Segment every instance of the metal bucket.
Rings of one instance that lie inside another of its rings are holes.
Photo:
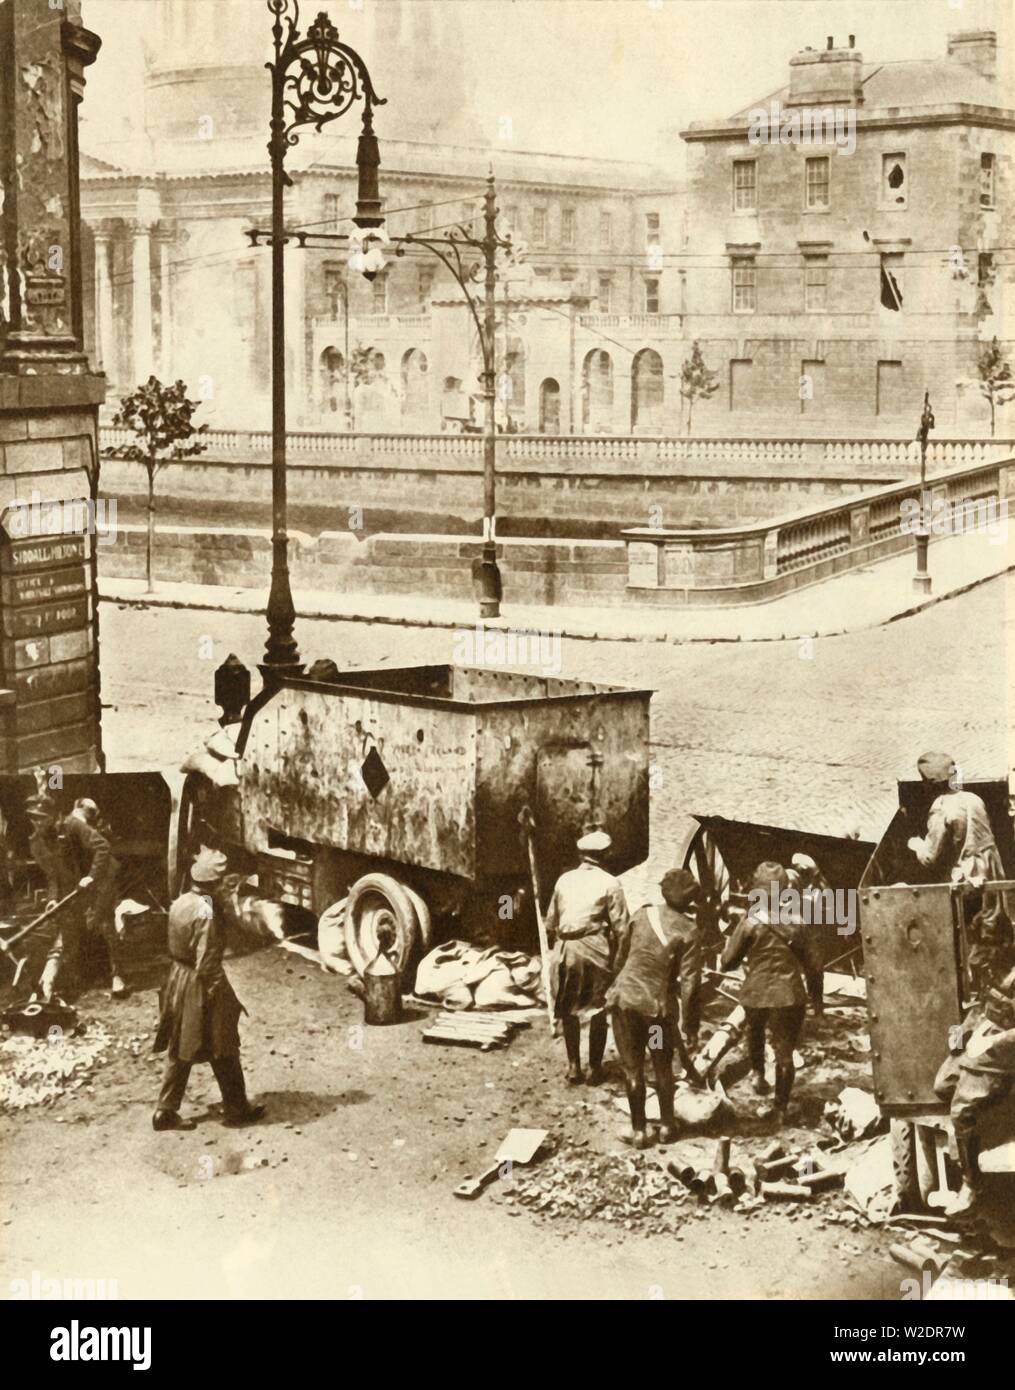
[[[364,994],[364,1022],[369,1025],[385,1025],[397,1022],[401,1019],[401,977],[388,957],[381,953],[367,966],[363,976]]]

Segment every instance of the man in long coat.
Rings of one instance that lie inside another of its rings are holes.
[[[194,1129],[194,1121],[182,1119],[179,1112],[193,1063],[210,1063],[222,1094],[225,1125],[235,1127],[255,1122],[265,1115],[265,1106],[249,1104],[239,1054],[238,1019],[243,1010],[223,969],[225,905],[222,892],[227,863],[224,854],[203,848],[190,870],[191,887],[171,904],[168,921],[168,946],[172,964],[161,998],[161,1015],[153,1050],[168,1053],[162,1085],[152,1123],[155,1130]]]
[[[109,838],[99,828],[99,808],[91,798],[83,797],[77,799],[72,810],[63,820],[60,836],[69,874],[78,881],[80,887],[92,889],[91,901],[86,913],[86,926],[102,936],[109,958],[112,996],[116,998],[123,998],[127,992],[119,963],[120,945],[115,928],[114,913],[116,902],[116,877],[119,866],[112,854]]]

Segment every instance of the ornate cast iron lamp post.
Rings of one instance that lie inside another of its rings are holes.
[[[274,60],[266,64],[271,74],[272,94],[269,149],[272,175],[272,211],[270,241],[272,252],[272,575],[267,607],[268,636],[261,670],[266,682],[284,674],[297,674],[303,669],[294,635],[295,612],[289,578],[287,520],[284,248],[289,239],[284,232],[284,188],[293,184],[284,167],[286,151],[299,141],[298,127],[310,125],[317,129],[346,113],[359,100],[364,104],[357,156],[359,178],[356,222],[368,242],[371,230],[383,225],[378,187],[379,152],[372,121],[373,107],[385,103],[374,91],[366,65],[354,50],[339,41],[338,32],[326,13],[320,11],[304,36],[300,36],[298,0],[266,0],[273,17]],[[256,246],[258,234],[251,234]]]

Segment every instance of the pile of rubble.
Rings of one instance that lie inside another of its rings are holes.
[[[690,1195],[681,1183],[643,1155],[594,1154],[583,1142],[561,1148],[536,1169],[516,1172],[508,1190],[499,1199],[510,1211],[530,1210],[539,1217],[605,1221],[648,1234],[674,1233],[687,1215],[680,1209]]]
[[[35,1106],[48,1104],[68,1093],[86,1087],[94,1070],[104,1061],[113,1041],[107,1030],[101,1024],[92,1024],[85,1033],[60,1032],[51,1037],[38,1038],[21,1034],[12,1035],[0,1044],[0,1113],[19,1111]]]

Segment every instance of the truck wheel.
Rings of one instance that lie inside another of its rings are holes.
[[[911,1122],[901,1119],[891,1119],[890,1126],[894,1180],[896,1195],[896,1210],[900,1212],[920,1212],[923,1207],[917,1155],[917,1138],[915,1126]]]
[[[350,887],[345,912],[345,939],[349,957],[357,973],[362,976],[368,966],[382,951],[390,959],[400,974],[404,973],[421,938],[421,925],[411,897],[405,886],[391,875],[372,872],[361,877]]]

